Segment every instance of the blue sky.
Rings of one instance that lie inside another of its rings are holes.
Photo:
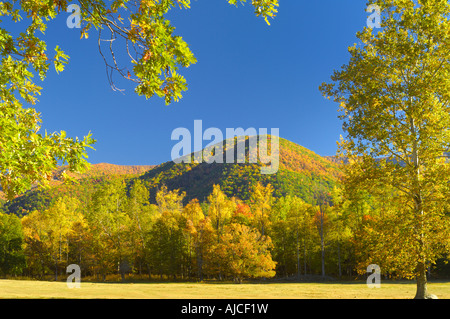
[[[228,4],[226,0],[193,0],[190,10],[174,9],[170,14],[170,19],[176,28],[175,33],[182,36],[196,56],[198,63],[180,71],[187,79],[189,88],[181,101],[167,106],[157,97],[147,100],[134,94],[132,84],[118,79],[117,86],[125,90],[124,94],[112,91],[108,83],[102,58],[98,53],[96,32],[91,32],[89,39],[80,39],[80,30],[66,27],[67,12],[50,21],[45,37],[50,51],[57,43],[70,57],[70,62],[65,71],[58,74],[52,69],[43,83],[44,90],[36,107],[42,114],[43,128],[50,132],[64,130],[71,136],[85,136],[90,130],[98,141],[95,146],[96,151],[88,151],[90,163],[104,162],[123,165],[143,165],[158,164],[170,160],[171,149],[178,142],[170,140],[172,131],[181,126],[193,131],[194,119],[203,120],[203,128],[216,127],[225,132],[226,128],[279,128],[280,136],[308,148],[321,155],[333,155],[336,151],[336,142],[342,132],[336,104],[323,98],[318,88],[321,83],[329,81],[330,75],[348,61],[347,48],[356,42],[355,34],[365,26],[369,14],[365,12],[366,2],[353,0],[323,0],[317,1],[281,0],[278,14],[269,27],[262,18],[257,18],[250,3],[237,8]]]

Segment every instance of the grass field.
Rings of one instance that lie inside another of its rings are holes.
[[[0,280],[0,298],[59,298],[118,299],[127,298],[138,299],[200,299],[204,298],[213,299],[275,299],[280,298],[293,299],[391,299],[412,299],[415,294],[415,282],[391,282],[381,283],[381,288],[368,288],[365,282],[319,283],[263,283],[257,284],[253,283],[241,284],[209,283],[102,283],[82,282],[80,288],[68,289],[66,282],[31,281],[23,280]],[[450,299],[450,282],[432,282],[427,285],[430,292],[436,295],[440,299]]]

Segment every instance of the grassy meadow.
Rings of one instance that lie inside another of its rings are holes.
[[[94,299],[205,299],[277,299],[281,298],[290,299],[413,299],[416,288],[415,282],[410,281],[392,282],[381,283],[381,288],[368,288],[365,282],[298,283],[246,283],[242,284],[224,283],[105,283],[81,282],[81,287],[69,289],[65,282],[18,280],[0,280],[0,298],[66,298],[75,299],[79,298]],[[440,299],[450,299],[450,282],[429,282],[428,287],[430,292],[434,294]]]

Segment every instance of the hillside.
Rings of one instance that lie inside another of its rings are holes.
[[[53,178],[48,188],[41,188],[35,187],[21,196],[18,197],[9,203],[5,204],[5,208],[11,213],[19,214],[36,209],[40,209],[47,206],[55,198],[62,194],[70,194],[84,201],[91,192],[94,191],[97,185],[106,180],[114,178],[135,178],[144,173],[156,167],[149,165],[136,166],[118,165],[103,163],[91,165],[89,170],[83,173],[68,173],[67,175],[76,182],[64,182],[61,178],[61,173],[66,170],[67,166],[63,166],[54,171]]]
[[[276,197],[289,194],[298,196],[308,202],[315,203],[318,190],[323,190],[326,194],[336,185],[341,174],[338,163],[329,160],[301,146],[287,140],[280,138],[280,147],[279,168],[277,173],[270,175],[261,174],[260,169],[263,163],[245,164],[192,163],[188,164],[184,163],[177,164],[171,161],[155,166],[122,166],[102,163],[92,165],[90,170],[83,174],[69,174],[77,181],[73,183],[63,183],[57,176],[65,169],[61,167],[56,173],[49,189],[33,189],[9,203],[6,208],[10,213],[20,214],[36,209],[47,207],[52,200],[62,194],[68,194],[76,197],[82,201],[87,201],[90,195],[102,181],[114,178],[126,178],[130,180],[140,178],[149,189],[151,202],[155,202],[156,191],[164,184],[171,190],[178,189],[186,193],[186,202],[196,197],[200,202],[205,201],[212,190],[214,184],[219,184],[228,196],[234,196],[248,201],[251,188],[259,181],[265,184],[271,183],[274,187]],[[248,138],[245,152],[248,159]]]
[[[177,189],[186,192],[186,201],[197,198],[201,201],[205,200],[212,190],[214,184],[219,184],[228,196],[235,196],[247,201],[252,186],[259,181],[265,184],[270,183],[274,186],[276,196],[291,194],[296,195],[309,202],[315,202],[315,192],[322,188],[328,193],[335,186],[341,174],[338,163],[326,159],[303,147],[287,140],[280,138],[280,163],[278,173],[270,175],[264,175],[260,174],[261,163],[249,164],[222,164],[192,163],[188,164],[182,163],[167,162],[144,174],[140,177],[145,183],[150,191],[152,202],[159,186],[165,184],[170,190]],[[248,159],[248,146],[246,148]]]

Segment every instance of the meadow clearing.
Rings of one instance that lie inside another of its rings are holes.
[[[69,289],[66,282],[18,280],[5,280],[0,280],[0,297],[9,299],[16,298],[34,298],[105,299],[413,299],[417,287],[414,281],[382,282],[380,288],[368,288],[365,282],[294,283],[246,283],[242,284],[224,283],[105,283],[81,282],[81,287]],[[450,299],[450,281],[444,282],[428,282],[428,289],[440,299]]]

